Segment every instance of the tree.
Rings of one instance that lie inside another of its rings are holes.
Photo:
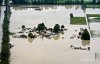
[[[100,3],[100,0],[97,0],[97,3]]]
[[[79,2],[79,0],[76,0],[77,5]]]
[[[34,36],[31,32],[30,34],[29,32],[28,37],[33,38]]]
[[[54,28],[54,32],[57,33],[60,31],[60,25],[59,24],[55,24]]]
[[[28,2],[25,0],[12,0],[13,4],[26,4]]]
[[[82,7],[83,10],[87,9],[86,8],[86,4],[83,4]]]
[[[40,23],[39,25],[38,23],[37,29],[39,32],[47,28],[46,27],[44,24],[45,23]]]
[[[33,33],[29,33],[28,36],[30,38],[36,38],[38,36],[31,34]]]
[[[10,49],[9,51],[10,47],[10,43],[8,42],[10,42],[9,35],[9,19],[6,12],[5,13],[5,17],[4,18],[2,27],[3,31],[3,35],[1,45],[2,43],[1,47],[2,45],[1,50],[0,63],[1,64],[10,64],[10,59],[9,61],[10,55]],[[6,4],[7,4],[7,0],[6,0]],[[6,9],[5,11],[7,11]],[[7,6],[6,5],[6,7],[7,7]]]
[[[84,29],[83,33],[81,37],[82,40],[90,40],[90,35],[88,31],[86,30],[88,29]]]
[[[13,4],[18,4],[19,1],[17,0],[12,0]]]
[[[25,29],[25,25],[22,25],[22,29]]]
[[[61,30],[62,32],[65,27],[63,24],[61,27]]]
[[[3,0],[0,0],[0,4],[2,4]]]
[[[54,2],[54,0],[45,0],[45,4],[53,4]]]
[[[66,27],[64,26],[63,24],[61,27],[62,29]]]
[[[93,0],[94,5],[96,2],[96,0]]]
[[[70,13],[70,17],[73,18],[73,13]]]
[[[84,2],[84,0],[81,0],[82,5]]]

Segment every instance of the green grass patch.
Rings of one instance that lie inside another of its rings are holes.
[[[100,14],[87,14],[88,17],[100,17]]]
[[[88,22],[91,22],[89,18],[90,17],[97,17],[95,18],[94,18],[96,23],[97,22],[100,20],[100,14],[86,14],[87,16]]]
[[[79,25],[86,25],[87,24],[86,21],[85,17],[71,17],[70,20],[70,24]]]

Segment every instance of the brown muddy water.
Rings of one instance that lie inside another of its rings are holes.
[[[68,31],[65,31],[64,35],[60,34],[59,37],[55,38],[48,39],[46,38],[37,37],[36,39],[32,39],[26,38],[28,39],[18,38],[12,38],[14,37],[10,36],[10,43],[15,46],[11,48],[10,64],[98,64],[95,61],[94,50],[96,48],[93,48],[93,50],[87,51],[89,50],[76,50],[69,47],[72,45],[76,47],[80,47],[84,48],[91,47],[93,43],[92,44],[90,43],[91,41],[89,43],[85,43],[80,39],[77,38],[78,33],[80,30],[80,28],[87,28],[88,30],[88,26],[86,25],[70,25],[70,13],[73,13],[75,17],[76,16],[79,16],[84,17],[85,15],[85,13],[99,13],[100,9],[87,9],[84,11],[80,8],[82,7],[77,5],[65,6],[53,6],[46,5],[42,6],[38,6],[42,9],[41,10],[37,10],[33,8],[29,8],[15,7],[11,7],[11,10],[12,14],[10,20],[10,31],[13,32],[17,32],[21,30],[21,26],[24,25],[29,28],[33,28],[37,26],[38,24],[43,22],[48,27],[54,28],[52,27],[56,24],[64,25],[67,30]],[[75,37],[72,39],[70,39],[71,36],[72,38],[74,34]]]

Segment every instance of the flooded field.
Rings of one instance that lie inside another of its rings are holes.
[[[94,13],[100,14],[100,9],[91,9],[91,8],[84,10],[81,9],[81,6],[77,5],[59,6],[45,5],[47,6],[40,6],[38,7],[42,10],[39,10],[35,8],[15,7],[11,7],[11,11],[10,26],[10,32],[17,33],[15,34],[19,35],[19,33],[22,29],[21,28],[22,25],[24,25],[28,28],[32,28],[37,27],[39,23],[43,23],[49,28],[53,28],[55,24],[64,25],[67,30],[63,32],[65,33],[64,34],[60,34],[56,36],[53,36],[49,39],[45,37],[43,39],[42,36],[38,36],[38,37],[34,39],[26,38],[14,38],[14,37],[10,35],[10,43],[15,46],[11,48],[10,64],[68,64],[99,64],[100,62],[96,61],[95,60],[95,52],[94,50],[98,48],[99,51],[99,47],[100,46],[96,47],[97,44],[95,43],[94,45],[95,40],[91,39],[91,41],[83,41],[79,38],[77,37],[79,32],[80,32],[80,28],[86,29],[85,28],[89,30],[88,27],[88,25],[70,25],[70,13],[73,13],[74,16],[83,17],[88,13],[91,14],[91,13],[96,14]],[[72,47],[80,48],[82,49],[75,49]],[[90,50],[88,50],[88,47],[90,47]],[[25,33],[23,34],[27,35],[27,33]],[[100,39],[97,40],[100,41]],[[91,29],[93,29],[92,27]],[[36,34],[35,32],[34,34]],[[83,49],[85,50],[82,50]]]
[[[95,38],[100,38],[100,30],[91,30],[92,37]]]
[[[89,22],[91,33],[93,38],[100,38],[100,21],[99,17],[90,17],[89,20],[90,18]]]

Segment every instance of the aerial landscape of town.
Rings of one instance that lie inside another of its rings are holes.
[[[0,0],[0,64],[100,64],[100,0]]]

